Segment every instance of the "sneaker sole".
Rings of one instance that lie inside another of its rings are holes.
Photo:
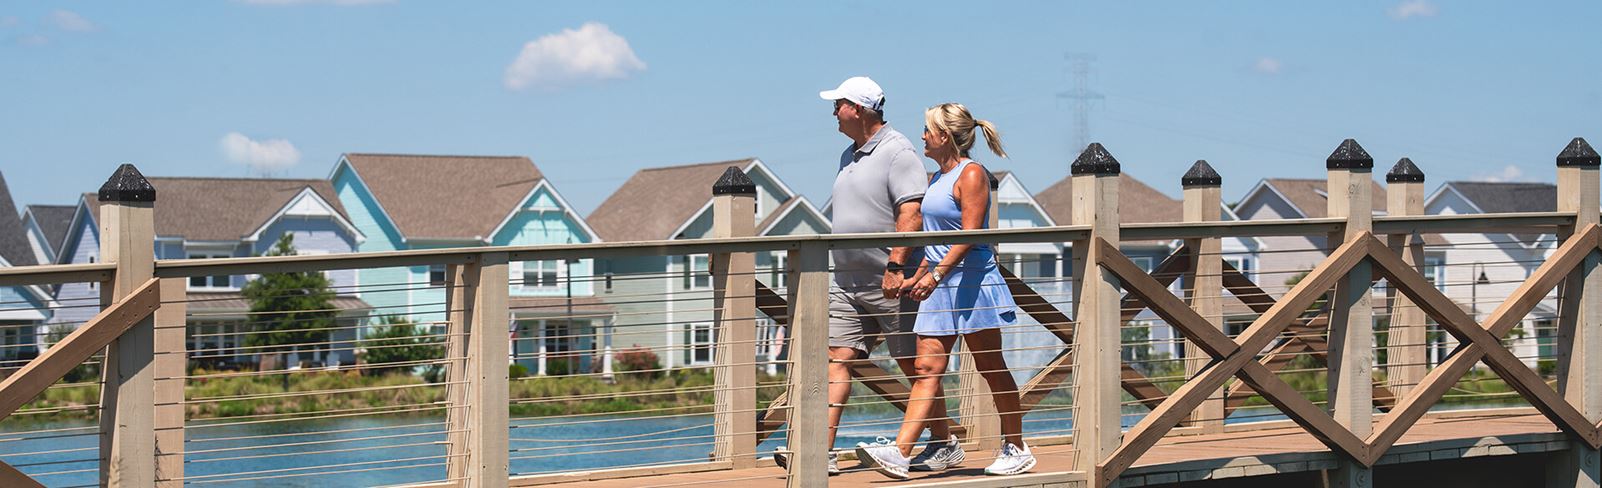
[[[1008,476],[1022,474],[1027,472],[1036,466],[1037,461],[1032,456],[1026,463],[1017,468],[1015,468],[1006,472],[1000,472],[992,471],[987,468],[985,471],[985,475],[996,476]]]
[[[855,450],[858,460],[864,465],[888,477],[899,480],[904,480],[912,478],[909,474],[903,474],[897,473],[889,469],[877,461],[877,459],[870,455],[866,449],[858,446]]]

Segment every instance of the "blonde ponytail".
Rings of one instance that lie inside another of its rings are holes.
[[[976,139],[976,128],[982,129],[989,149],[999,156],[1006,157],[999,138],[999,134],[991,122],[983,120],[976,120],[962,103],[945,103],[927,109],[925,116],[927,126],[946,135],[953,143],[961,156],[967,157]]]

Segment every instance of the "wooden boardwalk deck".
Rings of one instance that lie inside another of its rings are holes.
[[[1201,479],[1259,475],[1323,469],[1333,467],[1336,456],[1298,427],[1289,427],[1209,435],[1177,436],[1164,439],[1121,478],[1121,487]],[[1566,448],[1565,437],[1552,423],[1530,409],[1515,413],[1504,411],[1479,415],[1455,415],[1448,418],[1426,418],[1409,431],[1378,464],[1558,450]],[[963,468],[918,476],[909,481],[898,482],[859,468],[855,461],[843,461],[844,474],[830,478],[830,487],[927,486],[995,487],[1006,486],[1041,486],[1083,480],[1079,473],[1069,473],[1073,454],[1071,444],[1035,448],[1039,464],[1030,475],[1004,478],[984,477],[981,469],[990,462],[990,453],[970,452]],[[560,483],[561,488],[630,488],[646,486],[733,486],[741,488],[785,487],[784,471],[773,466],[742,470],[725,470]]]

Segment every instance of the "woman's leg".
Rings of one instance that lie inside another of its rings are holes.
[[[935,403],[946,401],[938,397],[940,390],[940,381],[946,370],[950,350],[958,336],[923,336],[919,335],[918,339],[914,373],[906,413],[896,440],[902,454],[909,457],[930,416],[935,410]]]
[[[1000,330],[995,327],[964,335],[965,339],[970,347],[975,366],[987,383],[992,393],[994,402],[1000,418],[1000,426],[1005,442],[1011,443],[1019,447],[1023,447],[1021,420],[1022,414],[1017,386],[1013,377],[1006,364],[1002,351],[1002,342]]]

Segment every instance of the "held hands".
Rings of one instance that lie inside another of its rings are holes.
[[[938,284],[933,274],[925,273],[920,273],[919,277],[916,282],[910,285],[907,290],[908,296],[918,301],[924,301],[930,296]]]
[[[905,283],[903,283],[908,281],[904,279],[902,273],[898,270],[886,270],[882,283],[882,288],[885,298],[890,299],[897,299],[904,293]]]

